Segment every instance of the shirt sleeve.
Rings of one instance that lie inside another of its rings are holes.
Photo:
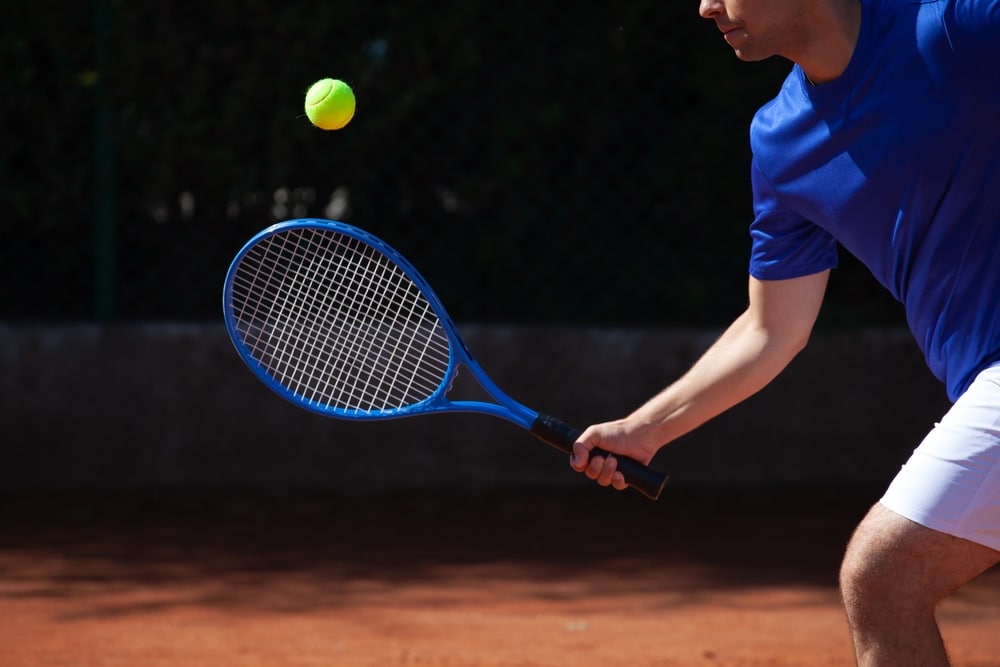
[[[837,242],[831,234],[781,204],[773,188],[754,159],[751,168],[755,218],[750,227],[752,246],[749,267],[750,275],[761,280],[782,280],[810,275],[836,267],[838,263]]]
[[[940,10],[950,48],[954,50],[959,59],[958,68],[952,75],[971,89],[977,97],[985,103],[1000,104],[1000,79],[995,73],[997,34],[1000,29],[1000,0],[949,0]]]
[[[945,10],[950,26],[950,33],[952,37],[963,38],[968,35],[978,39],[977,45],[981,47],[995,47],[995,32],[1000,26],[1000,0],[952,0],[947,3],[951,11]]]

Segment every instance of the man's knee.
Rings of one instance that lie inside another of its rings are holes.
[[[881,613],[932,614],[937,604],[954,591],[998,561],[1000,553],[984,546],[921,526],[877,503],[859,525],[847,548],[841,570],[840,579],[842,594],[849,613],[877,610]]]
[[[848,545],[840,570],[840,587],[845,607],[852,621],[875,617],[888,618],[900,613],[932,614],[938,602],[947,594],[921,574],[926,555],[920,553],[919,540],[913,538],[912,531],[917,525],[877,504],[859,525]]]

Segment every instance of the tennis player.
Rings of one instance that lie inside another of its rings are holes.
[[[589,427],[574,446],[573,467],[601,485],[626,488],[613,458],[587,457],[595,446],[648,463],[659,448],[760,390],[806,345],[821,305],[830,272],[837,265],[837,243],[860,259],[905,308],[908,323],[931,371],[944,383],[954,404],[918,447],[852,536],[841,568],[841,590],[859,665],[948,665],[948,658],[935,618],[935,607],[944,598],[1000,560],[1000,71],[996,52],[1000,33],[1000,0],[701,0],[699,14],[715,23],[740,60],[755,61],[778,55],[794,63],[776,98],[757,111],[750,128],[754,219],[750,227],[749,305],[687,373],[625,418]]]

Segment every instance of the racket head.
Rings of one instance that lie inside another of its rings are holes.
[[[291,220],[273,225],[253,236],[236,255],[227,272],[222,296],[226,329],[241,359],[264,384],[288,401],[326,416],[350,419],[388,419],[440,409],[460,364],[468,358],[456,329],[430,285],[402,255],[379,238],[343,222],[312,218]]]

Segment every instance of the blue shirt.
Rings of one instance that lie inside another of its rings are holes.
[[[750,274],[765,281],[798,277],[836,267],[838,243],[858,258],[905,307],[907,321],[933,373],[945,383],[950,398],[955,401],[981,369],[1000,360],[1000,86],[996,44],[1000,35],[1000,0],[863,0],[859,40],[847,69],[836,80],[819,86],[810,85],[799,66],[793,67],[776,98],[758,110],[751,125],[752,177],[755,218],[751,226]]]

